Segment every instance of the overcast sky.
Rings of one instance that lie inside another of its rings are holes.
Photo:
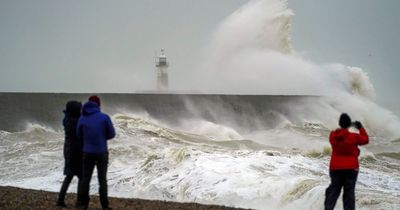
[[[131,92],[154,89],[156,85],[154,62],[155,51],[164,47],[171,64],[170,71],[171,89],[183,89],[179,85],[201,61],[204,48],[220,22],[247,1],[243,0],[120,0],[113,1],[103,0],[73,0],[65,1],[43,0],[0,0],[0,91],[51,92]],[[361,67],[367,72],[376,89],[378,102],[399,114],[400,72],[398,68],[400,61],[397,50],[400,49],[400,15],[397,10],[400,6],[400,1],[396,0],[377,1],[373,0],[289,0],[289,7],[296,13],[292,23],[292,41],[296,51],[304,57],[317,63],[337,62],[347,65]]]

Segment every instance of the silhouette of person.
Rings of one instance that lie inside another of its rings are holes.
[[[325,210],[333,210],[342,188],[343,188],[343,204],[344,210],[355,210],[355,187],[357,179],[359,167],[358,157],[360,152],[358,146],[368,144],[369,140],[368,134],[359,121],[354,122],[354,126],[359,130],[359,134],[350,132],[348,128],[352,125],[350,116],[344,112],[339,119],[340,128],[330,132],[329,139],[332,149],[330,164],[330,169],[329,173],[331,182],[326,191],[326,195],[324,203]]]
[[[107,141],[115,137],[115,131],[110,117],[100,111],[100,98],[96,96],[90,96],[88,102],[84,104],[82,111],[82,115],[79,119],[77,129],[77,135],[83,139],[83,174],[82,183],[79,195],[79,206],[85,209],[87,209],[89,202],[89,190],[90,182],[94,168],[96,165],[98,176],[100,201],[103,209],[111,209],[109,206],[108,196],[107,181],[108,154]]]
[[[82,165],[82,150],[83,146],[82,139],[79,138],[76,133],[77,124],[80,116],[81,108],[81,103],[76,101],[68,101],[65,108],[64,113],[63,125],[64,129],[65,137],[64,148],[63,152],[65,161],[64,172],[65,178],[61,187],[58,199],[56,205],[62,207],[67,207],[64,201],[66,193],[74,175],[78,177],[78,190],[81,183]]]

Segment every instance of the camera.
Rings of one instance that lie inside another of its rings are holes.
[[[351,126],[357,128],[355,129],[359,129],[363,127],[363,126],[360,121],[355,121],[351,123]]]

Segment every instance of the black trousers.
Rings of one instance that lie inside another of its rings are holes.
[[[100,201],[103,208],[105,208],[109,206],[108,196],[107,177],[108,157],[108,153],[100,153],[102,154],[94,153],[83,153],[83,172],[81,188],[78,193],[79,200],[79,204],[87,207],[89,203],[90,198],[89,197],[89,193],[90,183],[94,168],[96,166],[98,178],[99,185],[99,189]]]
[[[63,183],[61,187],[57,203],[59,204],[63,204],[64,202],[65,196],[71,182],[73,178],[73,175],[69,175],[65,176]],[[82,179],[81,180],[80,176],[76,176],[78,177],[78,184],[77,191],[79,195],[79,191]]]
[[[357,179],[358,174],[358,170],[331,170],[330,173],[331,183],[326,190],[326,194],[324,205],[326,210],[333,210],[342,188],[343,186],[343,210],[355,210],[355,187]]]

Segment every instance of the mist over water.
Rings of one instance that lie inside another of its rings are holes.
[[[339,114],[346,111],[355,120],[360,120],[371,134],[370,145],[361,148],[360,163],[361,167],[356,192],[358,209],[400,209],[400,179],[398,175],[400,171],[400,125],[398,117],[374,103],[375,91],[367,75],[362,69],[337,63],[317,64],[298,55],[290,41],[290,24],[294,14],[285,0],[251,0],[224,20],[217,29],[205,52],[205,57],[195,74],[194,84],[189,88],[216,95],[142,94],[102,94],[102,109],[111,115],[117,132],[116,138],[109,142],[110,160],[108,176],[110,196],[208,203],[259,209],[313,210],[322,209],[325,189],[329,183],[328,169],[329,159],[327,152],[329,131],[336,128]],[[58,191],[63,178],[62,172],[63,162],[62,156],[63,132],[60,126],[62,116],[60,112],[68,99],[86,100],[87,96],[82,94],[0,94],[0,112],[4,119],[0,119],[0,185],[8,185],[30,188]],[[91,194],[96,194],[98,187],[95,177],[91,184]],[[30,102],[30,106],[20,110],[18,105]],[[343,209],[340,198],[336,209]],[[70,188],[71,193],[76,189],[75,181]]]
[[[374,102],[375,92],[373,85],[369,80],[368,76],[361,68],[348,66],[338,63],[318,64],[304,58],[297,54],[290,40],[291,20],[294,16],[294,12],[288,8],[288,2],[284,0],[251,0],[224,20],[215,32],[209,45],[205,51],[205,61],[200,66],[195,81],[199,81],[193,89],[200,89],[207,93],[244,94],[301,95],[314,95],[321,96],[321,103],[326,103],[320,107],[315,107],[315,111],[321,113],[321,119],[331,130],[337,126],[336,119],[341,112],[347,112],[356,120],[363,121],[373,134],[390,138],[400,137],[400,119],[391,112],[381,107]],[[314,106],[311,104],[303,104],[302,106]],[[325,118],[335,119],[334,121]]]

